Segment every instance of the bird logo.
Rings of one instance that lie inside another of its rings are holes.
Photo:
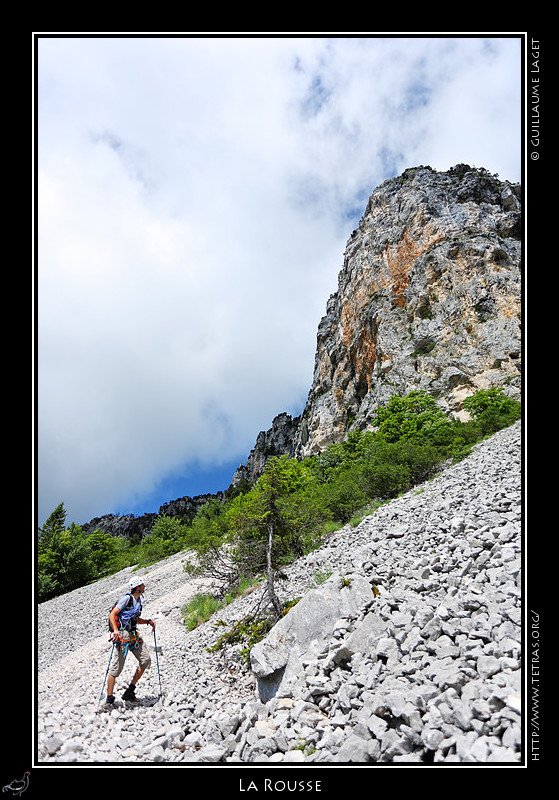
[[[15,796],[19,796],[28,788],[30,772],[26,771],[23,776],[20,780],[14,780],[10,783],[3,786],[2,791],[4,792],[9,791]]]

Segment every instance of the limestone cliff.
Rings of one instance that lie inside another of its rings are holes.
[[[487,171],[460,164],[444,173],[420,165],[382,183],[372,194],[363,217],[348,241],[336,293],[329,298],[324,318],[319,323],[313,380],[303,414],[295,419],[284,413],[275,418],[269,431],[261,433],[247,463],[236,471],[233,483],[257,477],[270,453],[302,457],[318,452],[356,428],[366,429],[376,408],[394,395],[420,388],[434,395],[444,409],[460,416],[463,399],[481,388],[502,387],[513,397],[520,399],[521,361],[521,278],[522,236],[521,186],[497,179]]]

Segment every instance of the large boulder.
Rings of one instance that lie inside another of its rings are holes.
[[[357,574],[345,579],[340,574],[335,574],[319,587],[308,592],[274,627],[265,639],[252,648],[250,659],[251,668],[257,680],[257,686],[260,699],[265,702],[275,696],[289,692],[303,672],[305,663],[317,657],[325,648],[325,638],[332,634],[336,623],[339,619],[357,615],[374,602],[374,593],[368,581]]]

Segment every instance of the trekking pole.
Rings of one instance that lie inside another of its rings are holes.
[[[160,693],[159,697],[161,697],[162,693],[161,681],[159,665],[158,654],[158,650],[157,646],[156,639],[155,627],[153,627],[154,642],[154,646],[156,657],[158,676],[159,679]]]
[[[110,666],[115,645],[115,642],[113,638],[113,642],[110,656],[103,682],[99,699],[97,711],[98,712],[100,706],[104,688],[108,673]]]

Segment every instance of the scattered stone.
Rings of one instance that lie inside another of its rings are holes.
[[[329,537],[319,549],[289,566],[278,589],[282,600],[302,598],[252,652],[253,673],[240,659],[235,647],[209,652],[225,626],[247,615],[260,599],[258,592],[233,602],[200,627],[189,633],[174,610],[208,584],[188,581],[181,566],[186,554],[178,554],[147,569],[145,608],[156,621],[163,694],[161,698],[155,659],[137,686],[138,704],[125,704],[120,697],[136,665],[132,658],[118,683],[114,709],[97,714],[97,706],[110,652],[106,633],[100,631],[109,605],[127,583],[130,569],[39,606],[38,745],[39,762],[266,763],[513,763],[521,761],[521,612],[518,570],[510,568],[520,557],[520,463],[521,429],[518,423],[476,446],[471,455],[433,480],[384,505],[355,528],[348,526]],[[74,619],[84,617],[91,639],[58,635]],[[316,573],[331,573],[330,579],[317,588]],[[262,682],[271,679],[272,692],[262,692]],[[407,530],[401,538],[391,536],[397,528]]]

